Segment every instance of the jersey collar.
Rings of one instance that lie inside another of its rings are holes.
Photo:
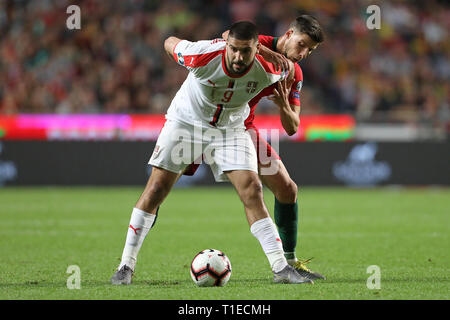
[[[275,53],[277,51],[276,48],[277,48],[277,44],[279,37],[274,37],[272,41],[272,49]]]

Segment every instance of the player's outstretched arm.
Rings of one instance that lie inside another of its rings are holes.
[[[174,59],[173,54],[175,46],[181,41],[181,40],[183,40],[173,36],[171,36],[167,38],[164,43],[164,48],[166,52],[170,58]]]
[[[292,105],[289,101],[289,97],[291,90],[292,81],[288,78],[281,81],[279,81],[276,89],[274,89],[274,95],[267,98],[272,101],[279,107],[281,123],[287,134],[290,136],[296,133],[298,129],[300,124],[300,120],[299,116],[300,112],[300,106]]]

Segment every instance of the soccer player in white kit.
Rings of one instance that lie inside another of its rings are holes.
[[[260,243],[274,274],[274,283],[312,283],[312,281],[299,275],[286,261],[278,232],[263,201],[262,186],[258,176],[258,169],[256,151],[244,124],[249,112],[248,102],[266,87],[278,81],[286,81],[287,72],[276,70],[274,66],[263,59],[258,53],[259,45],[257,28],[252,22],[240,21],[231,27],[227,41],[221,39],[193,42],[170,36],[164,43],[165,50],[176,62],[189,70],[189,75],[173,99],[166,115],[166,122],[161,132],[149,162],[153,167],[151,175],[141,196],[133,209],[121,262],[111,280],[112,284],[130,284],[134,271],[138,253],[148,232],[154,224],[159,207],[181,174],[188,165],[204,156],[205,162],[209,164],[217,181],[230,181],[235,188],[244,206],[250,230]]]

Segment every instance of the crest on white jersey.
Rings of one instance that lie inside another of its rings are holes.
[[[248,81],[246,91],[248,93],[254,93],[256,90],[258,82],[256,81]]]

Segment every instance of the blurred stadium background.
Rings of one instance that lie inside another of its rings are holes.
[[[170,35],[193,40],[218,38],[234,21],[251,20],[259,26],[261,34],[281,36],[292,20],[301,13],[311,14],[321,22],[326,34],[326,41],[309,57],[300,63],[304,73],[304,83],[301,95],[302,106],[300,131],[292,137],[281,134],[280,152],[299,184],[345,184],[361,172],[386,177],[370,182],[360,181],[355,184],[448,184],[448,138],[450,130],[449,86],[450,68],[450,43],[449,38],[450,10],[447,1],[376,1],[354,0],[326,1],[274,1],[252,0],[213,1],[137,0],[124,1],[0,0],[0,183],[5,184],[65,184],[71,181],[76,184],[91,184],[139,184],[146,180],[138,169],[133,177],[132,171],[145,166],[156,138],[164,121],[163,115],[188,72],[168,59],[163,50],[163,40]],[[268,100],[263,100],[257,108],[257,123],[260,128],[281,128],[276,107]],[[377,3],[381,10],[381,29],[369,30],[366,25],[367,6]],[[73,3],[81,8],[81,30],[68,30],[66,8]],[[104,177],[115,170],[118,179],[94,178],[105,169]],[[389,160],[388,164],[366,167],[377,158],[382,162],[383,157]],[[361,165],[355,169],[343,164],[339,170],[337,161]],[[282,154],[291,143],[296,143],[294,153]],[[66,144],[67,141],[96,141],[94,144]],[[105,160],[118,155],[117,166]],[[424,175],[424,179],[411,179],[412,174]],[[61,161],[64,157],[61,153],[70,154],[72,158]],[[347,177],[346,182],[338,177],[339,172]],[[80,171],[88,172],[87,176],[79,175]],[[123,150],[135,154],[129,157]]]

